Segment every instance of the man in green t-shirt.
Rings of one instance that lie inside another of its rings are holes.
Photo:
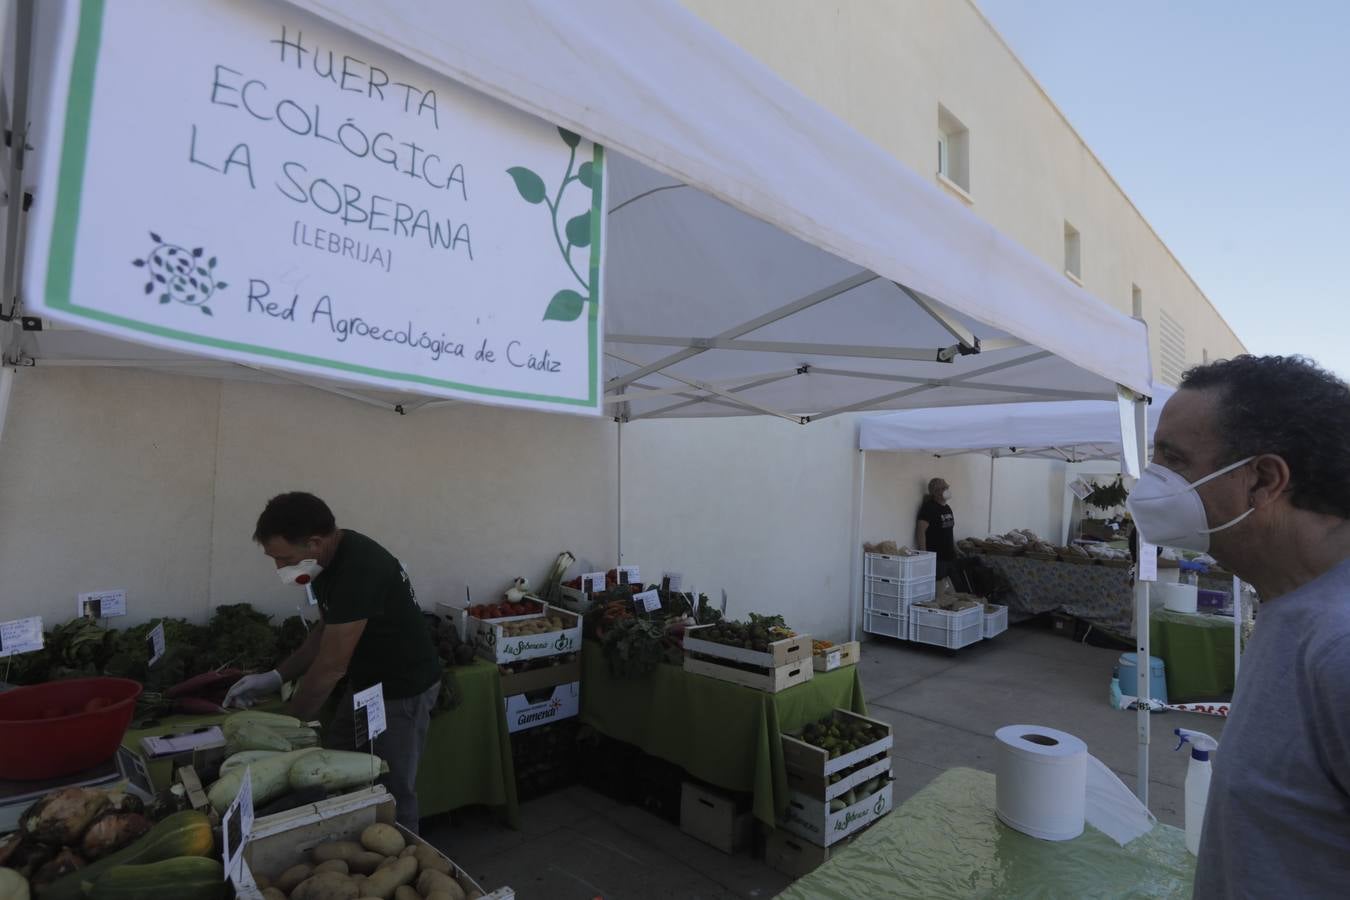
[[[390,771],[383,780],[395,799],[397,820],[415,833],[419,827],[415,782],[431,713],[440,691],[442,666],[407,573],[397,559],[375,541],[355,531],[337,528],[332,512],[322,500],[308,493],[294,492],[272,497],[259,517],[253,538],[274,562],[284,583],[307,587],[318,606],[322,619],[299,649],[270,672],[246,676],[231,688],[224,705],[248,706],[279,690],[283,682],[301,679],[288,707],[291,714],[305,721],[313,720],[345,675],[346,687],[326,732],[324,745],[334,749],[356,748],[352,694],[380,683],[385,705],[387,730],[376,738],[374,752],[388,763]]]

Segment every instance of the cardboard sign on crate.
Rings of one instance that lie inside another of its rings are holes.
[[[816,672],[824,672],[833,671],[843,667],[857,664],[860,658],[860,641],[851,641],[828,648],[813,655],[813,666]]]

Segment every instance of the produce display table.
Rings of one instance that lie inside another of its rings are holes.
[[[1128,564],[1082,564],[1027,557],[977,553],[972,555],[1009,582],[1014,596],[1007,598],[1012,620],[1049,612],[1062,612],[1119,635],[1133,635],[1134,600]]]
[[[1169,700],[1174,703],[1230,699],[1234,688],[1234,621],[1231,617],[1203,614],[1189,614],[1160,609],[1152,611],[1150,625],[1150,653],[1164,660]]]
[[[1063,897],[1084,898],[1190,898],[1194,876],[1194,858],[1185,850],[1183,830],[1160,824],[1124,847],[1089,825],[1080,837],[1063,843],[1038,840],[1001,824],[995,816],[995,775],[959,767],[947,771],[816,869],[778,896],[787,900],[849,900],[866,897],[941,900],[947,898]]]
[[[639,679],[613,678],[600,648],[591,641],[583,646],[581,720],[609,737],[638,746],[646,752],[679,766],[695,777],[728,790],[752,792],[754,816],[771,826],[786,807],[788,798],[780,734],[821,718],[837,707],[865,714],[866,707],[856,665],[814,675],[812,680],[774,695],[701,675],[688,674],[678,666],[661,664],[651,676]]]
[[[495,665],[481,660],[454,669],[462,698],[459,707],[432,716],[418,777],[418,796],[421,815],[426,817],[477,804],[503,808],[509,824],[514,828],[520,827],[512,758],[499,673]],[[129,731],[122,743],[137,752],[142,752],[140,738],[169,731],[184,731],[221,722],[220,716],[173,716],[164,718],[153,728]],[[150,773],[157,789],[167,786],[173,780],[168,761],[149,762]]]

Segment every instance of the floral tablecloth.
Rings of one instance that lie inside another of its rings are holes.
[[[1014,621],[1047,612],[1062,612],[1119,635],[1133,635],[1133,593],[1130,581],[1130,567],[1124,566],[1088,565],[1030,558],[976,553],[974,557],[1005,578],[1013,590],[1008,598],[1010,620]]]

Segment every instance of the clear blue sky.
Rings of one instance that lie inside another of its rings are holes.
[[[1246,344],[1255,353],[1303,353],[1350,379],[1350,43],[1350,3],[1339,0],[1217,0],[1085,2],[1081,0],[977,0],[978,4]]]

